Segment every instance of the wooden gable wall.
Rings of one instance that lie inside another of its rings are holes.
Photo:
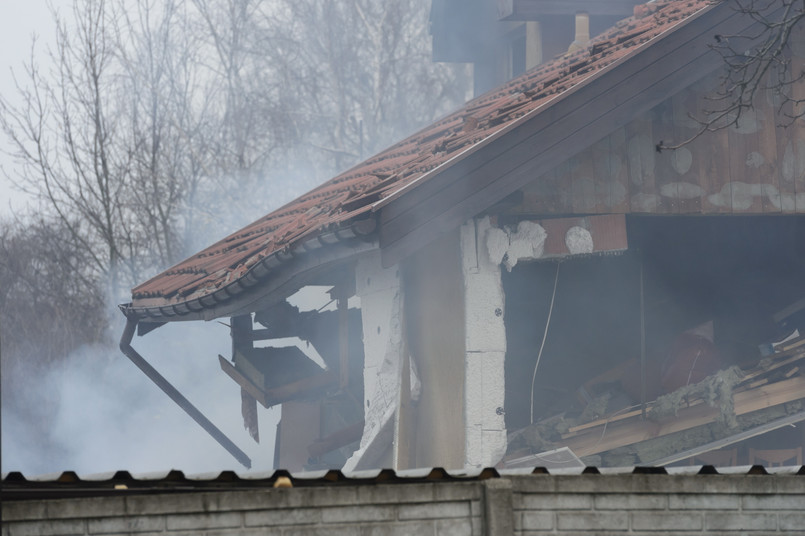
[[[705,133],[679,149],[657,151],[657,144],[674,145],[693,136],[700,127],[688,114],[701,117],[701,111],[714,104],[708,98],[719,84],[719,75],[714,73],[656,106],[647,113],[618,129],[524,188],[521,203],[506,212],[524,214],[590,214],[613,213],[698,214],[738,213],[742,214],[805,213],[805,120],[800,119],[787,127],[779,126],[785,119],[775,112],[780,106],[779,98],[771,88],[759,93],[753,110],[745,113],[738,126]],[[791,61],[795,73],[805,69],[805,53]],[[805,98],[805,83],[798,86],[798,98]]]

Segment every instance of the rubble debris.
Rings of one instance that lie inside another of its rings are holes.
[[[743,371],[738,366],[734,366],[716,373],[695,384],[683,386],[670,393],[657,398],[648,413],[648,418],[655,421],[668,416],[676,416],[681,408],[690,406],[693,400],[701,399],[710,406],[721,410],[717,421],[731,428],[737,427],[737,423],[734,409],[733,388],[741,382],[744,377]]]

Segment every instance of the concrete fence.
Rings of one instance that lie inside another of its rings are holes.
[[[3,536],[56,535],[207,535],[211,536],[304,535],[364,536],[377,535],[466,535],[623,534],[774,534],[805,535],[805,475],[595,475],[570,476],[530,475],[461,482],[340,484],[282,489],[226,490],[140,494],[86,498],[8,501],[2,505]]]

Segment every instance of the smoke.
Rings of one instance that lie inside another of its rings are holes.
[[[226,470],[246,471],[242,466],[163,393],[112,344],[83,346],[65,357],[39,378],[27,378],[30,386],[23,398],[2,407],[2,472],[19,471],[28,476],[73,470],[82,475],[127,469],[134,474],[178,468],[188,474]],[[194,322],[170,324],[133,341],[132,345],[203,413],[252,458],[252,470],[267,470],[273,466],[273,432],[279,418],[279,408],[259,412],[264,439],[262,444],[256,445],[243,428],[240,412],[240,388],[219,369],[217,354],[228,355],[230,341],[227,327],[218,324]],[[41,413],[28,405],[49,404],[56,406],[54,414]],[[115,324],[122,331],[122,322]]]

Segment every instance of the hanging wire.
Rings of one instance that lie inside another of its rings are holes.
[[[534,392],[536,375],[543,351],[546,340],[554,306],[556,291],[558,284],[560,262],[557,262],[556,267],[555,279],[553,289],[548,315],[542,340],[535,365],[532,377],[530,403],[530,423],[534,424]]]

